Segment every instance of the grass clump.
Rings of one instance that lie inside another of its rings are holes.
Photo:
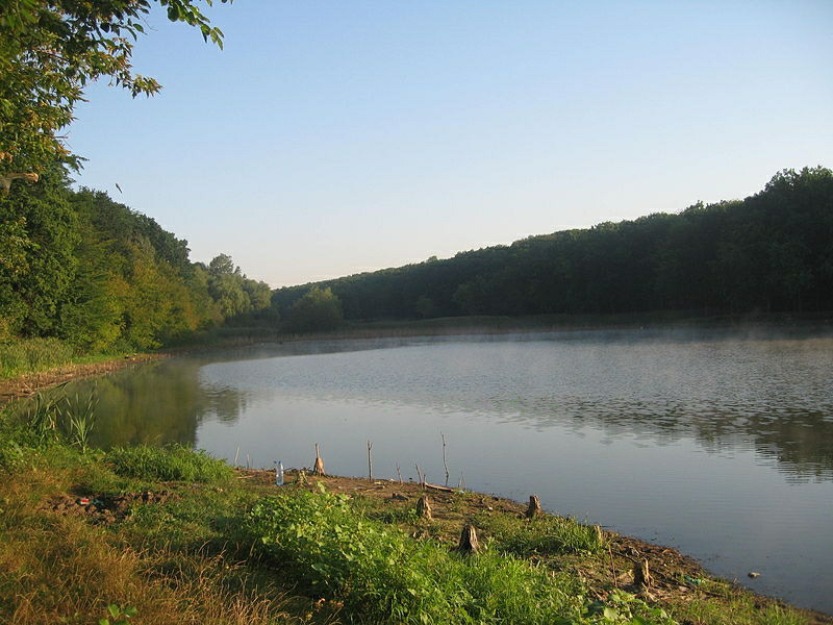
[[[213,458],[202,450],[196,451],[180,445],[161,447],[141,446],[115,448],[107,453],[106,458],[117,475],[130,478],[144,480],[202,482],[206,483],[229,480],[234,474],[234,470],[224,461]]]
[[[580,523],[572,519],[548,515],[541,515],[519,523],[514,519],[510,520],[503,516],[481,515],[478,522],[492,537],[494,549],[524,557],[535,555],[576,554],[599,554],[604,548],[604,534],[595,527]]]

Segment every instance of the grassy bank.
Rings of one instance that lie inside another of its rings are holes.
[[[0,622],[18,625],[41,623],[241,624],[350,623],[493,623],[768,624],[833,623],[833,619],[797,610],[709,577],[696,563],[672,551],[544,513],[528,517],[522,504],[475,493],[433,489],[410,483],[289,474],[286,485],[277,488],[273,472],[236,470],[204,454],[179,447],[81,451],[78,441],[45,418],[22,425],[0,418]],[[470,554],[457,549],[465,526],[474,528],[480,549]],[[417,513],[419,500],[426,494],[431,517]],[[634,571],[645,568],[641,583]]]

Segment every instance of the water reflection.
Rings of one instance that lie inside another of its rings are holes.
[[[253,404],[299,399],[424,408],[441,414],[464,413],[486,415],[490,420],[540,430],[557,427],[577,433],[589,428],[611,437],[630,435],[643,445],[667,445],[693,438],[706,452],[719,453],[728,449],[752,450],[792,478],[802,480],[833,480],[833,388],[828,381],[833,368],[833,339],[748,340],[637,336],[627,333],[584,333],[559,336],[457,341],[394,340],[300,343],[158,362],[67,387],[67,393],[84,393],[94,383],[101,404],[93,442],[103,447],[139,443],[195,445],[198,427],[207,419],[233,426]]]
[[[558,340],[415,343],[406,348],[308,355],[207,365],[202,371],[202,382],[210,388],[226,384],[262,402],[311,398],[328,402],[421,407],[440,414],[465,413],[485,415],[491,420],[541,430],[558,427],[578,433],[588,428],[604,432],[609,438],[629,434],[645,445],[666,445],[693,438],[707,452],[719,453],[728,449],[753,450],[796,479],[833,480],[833,388],[828,383],[833,364],[833,343],[830,339],[761,341],[737,340],[614,340],[586,334],[582,340]]]
[[[90,380],[80,381],[48,392],[54,397],[95,394],[98,400],[95,425],[91,435],[91,444],[104,449],[124,445],[143,444],[162,445],[173,443],[195,446],[199,425],[209,416],[231,424],[236,422],[245,411],[247,404],[247,395],[228,385],[217,386],[207,385],[200,379],[200,372],[206,361],[191,359],[179,359],[141,365]],[[11,408],[24,413],[30,404],[24,400]]]

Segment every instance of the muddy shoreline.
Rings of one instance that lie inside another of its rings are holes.
[[[94,363],[70,364],[57,368],[42,372],[28,374],[14,378],[0,380],[0,406],[15,400],[30,397],[39,392],[74,380],[98,376],[117,371],[139,364],[168,357],[162,354],[138,354]]]

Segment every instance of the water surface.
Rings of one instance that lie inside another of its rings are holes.
[[[534,492],[550,510],[681,549],[718,574],[795,603],[833,613],[833,339],[822,337],[767,338],[708,333],[626,332],[577,332],[556,334],[440,340],[323,342],[285,345],[200,358],[180,358],[105,377],[95,382],[100,399],[98,444],[183,442],[242,465],[269,466],[277,459],[289,467],[311,467],[318,442],[329,473],[367,475],[367,440],[372,441],[375,477],[416,479],[416,465],[434,482],[446,482],[442,440],[445,436],[450,483],[523,500]],[[746,576],[751,570],[762,573],[755,581]]]

